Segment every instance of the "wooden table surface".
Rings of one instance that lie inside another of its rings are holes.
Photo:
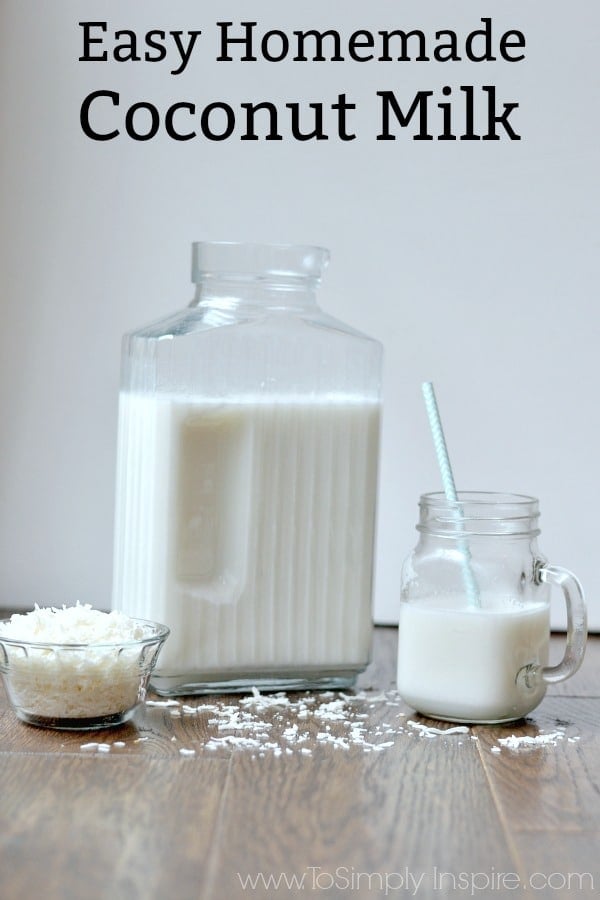
[[[415,715],[394,693],[396,628],[375,628],[374,662],[362,678],[356,695],[289,694],[262,710],[263,700],[249,697],[187,698],[178,706],[144,706],[133,722],[116,729],[93,733],[49,731],[18,723],[0,690],[0,900],[132,900],[150,898],[227,900],[240,897],[302,897],[312,893],[325,897],[591,897],[600,894],[600,638],[591,639],[582,669],[571,681],[550,690],[540,707],[526,720],[506,727],[475,726],[466,733],[427,736],[419,726],[452,727]],[[506,747],[499,739],[555,733],[551,743]],[[563,638],[554,637],[556,656]]]

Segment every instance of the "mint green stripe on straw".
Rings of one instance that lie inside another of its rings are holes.
[[[453,475],[436,399],[433,384],[429,382],[424,382],[422,388],[428,417],[438,464],[441,474],[444,492],[448,501],[456,503],[458,499]]]
[[[432,382],[423,382],[422,389],[426,408],[445,495],[448,502],[453,504],[458,531],[464,532],[464,516],[461,505],[459,504],[453,475],[433,386]],[[474,606],[481,606],[479,591],[471,566],[471,556],[467,540],[463,538],[458,540],[458,547],[463,556],[462,570],[463,580],[469,603]]]

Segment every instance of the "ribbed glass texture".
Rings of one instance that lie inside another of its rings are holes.
[[[196,244],[193,249],[192,272],[196,294],[187,310],[124,337],[120,408],[115,539],[114,606],[131,614],[162,621],[172,629],[152,684],[163,693],[198,693],[260,686],[300,687],[350,684],[369,661],[375,504],[377,481],[381,371],[381,346],[320,311],[315,294],[329,254],[320,248],[237,244]]]

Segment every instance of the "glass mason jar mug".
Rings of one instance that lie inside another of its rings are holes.
[[[479,492],[459,493],[457,502],[448,501],[442,493],[424,494],[420,499],[419,543],[403,565],[399,622],[398,689],[405,701],[424,715],[457,722],[498,723],[519,719],[540,704],[548,684],[564,681],[576,672],[583,660],[586,638],[586,613],[582,588],[577,578],[566,569],[548,565],[537,547],[539,507],[535,497]],[[548,666],[550,623],[550,587],[554,583],[562,588],[567,607],[568,625],[565,654],[559,665]]]
[[[150,683],[161,694],[182,694],[242,690],[252,685],[271,688],[338,687],[350,685],[369,662],[371,641],[371,596],[380,409],[381,345],[325,314],[317,306],[316,291],[329,254],[322,248],[223,243],[193,244],[192,276],[197,292],[188,309],[124,337],[120,402],[113,605],[129,614],[166,622],[172,634]]]

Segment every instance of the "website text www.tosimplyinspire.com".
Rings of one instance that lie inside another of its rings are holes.
[[[499,871],[492,867],[486,871],[449,871],[434,866],[430,871],[411,871],[406,866],[397,871],[363,871],[351,866],[339,866],[331,870],[320,866],[308,866],[297,872],[275,872],[259,871],[252,873],[235,873],[243,891],[298,891],[349,893],[359,890],[363,895],[370,892],[378,896],[405,895],[417,898],[420,892],[439,892],[442,896],[452,892],[463,892],[467,896],[486,896],[492,893],[527,891],[569,891],[572,895],[591,896],[595,891],[594,875],[588,872],[534,872],[524,877],[515,872]]]

